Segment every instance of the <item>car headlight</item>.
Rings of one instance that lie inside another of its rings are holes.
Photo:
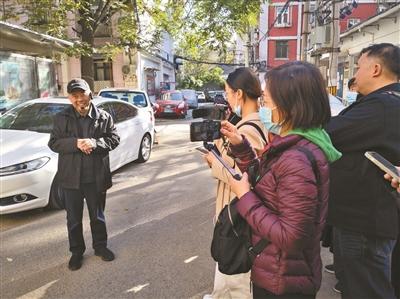
[[[43,157],[29,161],[13,165],[0,168],[0,176],[5,176],[18,174],[33,171],[41,168],[45,165],[47,164],[50,159],[49,157]]]
[[[181,102],[178,106],[179,109],[183,109],[185,105],[185,102]]]

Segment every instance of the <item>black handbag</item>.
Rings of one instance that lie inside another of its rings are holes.
[[[236,197],[228,204],[223,208],[218,217],[214,230],[211,248],[211,254],[213,258],[218,264],[219,271],[225,274],[232,275],[242,273],[247,273],[251,268],[254,260],[263,250],[268,245],[269,241],[265,239],[260,240],[253,248],[251,241],[251,228],[247,222],[237,211],[235,206],[239,199]]]

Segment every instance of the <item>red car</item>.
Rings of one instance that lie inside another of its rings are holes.
[[[174,115],[178,117],[185,117],[188,109],[188,105],[183,95],[180,91],[177,90],[173,91],[169,91],[162,94],[160,100],[157,100],[158,108],[156,112],[156,117],[161,116]]]

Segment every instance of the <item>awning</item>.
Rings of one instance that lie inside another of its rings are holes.
[[[73,43],[68,41],[57,38],[44,34],[39,33],[20,26],[0,21],[0,50],[35,56],[43,56],[50,57],[55,52],[63,52],[65,48],[73,45]]]

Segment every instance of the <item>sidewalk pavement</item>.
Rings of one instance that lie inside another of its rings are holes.
[[[322,275],[322,282],[321,287],[317,295],[317,299],[339,299],[341,298],[340,294],[336,293],[332,288],[336,283],[337,282],[334,274],[329,273],[323,270]],[[321,256],[323,264],[323,267],[328,264],[332,264],[333,260],[333,256],[331,252],[330,253],[329,248],[325,248],[323,246],[321,249]]]

